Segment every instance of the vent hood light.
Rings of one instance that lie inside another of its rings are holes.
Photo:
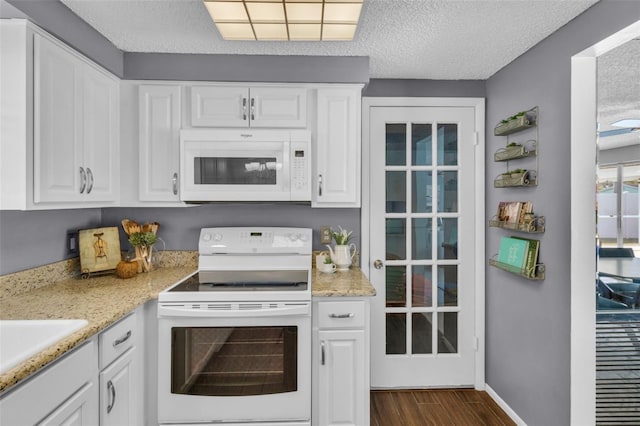
[[[364,0],[208,0],[204,0],[204,3],[224,40],[316,40],[350,41],[354,37]]]

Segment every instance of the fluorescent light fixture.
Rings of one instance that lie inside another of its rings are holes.
[[[316,40],[350,41],[354,37],[364,0],[203,0],[206,7],[222,36],[226,40]]]
[[[625,128],[640,128],[640,119],[625,119],[612,123],[611,122],[611,126]]]

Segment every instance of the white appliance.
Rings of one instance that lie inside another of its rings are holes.
[[[311,173],[311,133],[303,130],[264,130],[190,129],[180,131],[180,172],[181,176],[180,197],[182,201],[191,202],[230,201],[311,201],[310,177]]]
[[[205,228],[201,230],[199,242],[199,267],[196,273],[159,294],[158,305],[159,331],[158,370],[158,418],[160,424],[263,425],[309,426],[311,422],[311,266],[312,232],[310,228]]]

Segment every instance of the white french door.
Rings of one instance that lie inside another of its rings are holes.
[[[373,107],[369,108],[369,145],[370,159],[369,241],[370,279],[378,291],[372,305],[371,385],[376,388],[408,388],[477,385],[476,369],[478,344],[476,329],[476,217],[482,214],[483,205],[477,206],[476,169],[476,111],[474,107]]]

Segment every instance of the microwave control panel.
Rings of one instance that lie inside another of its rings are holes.
[[[291,175],[291,201],[302,200],[310,200],[310,194],[310,151],[309,144],[304,142],[298,142],[292,141],[290,149],[291,169],[290,171]]]

